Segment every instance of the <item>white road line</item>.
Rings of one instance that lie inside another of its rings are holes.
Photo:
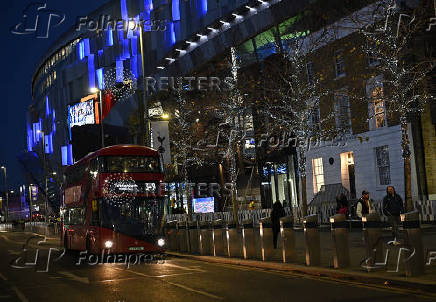
[[[7,281],[7,279],[1,272],[0,274],[0,278],[5,281]]]
[[[59,272],[59,274],[63,275],[72,280],[80,282],[86,284],[90,284],[89,279],[88,277],[80,277],[70,272],[62,271]]]
[[[181,266],[167,262],[163,265],[166,266],[177,268],[184,270],[193,271],[202,272],[206,272],[203,270],[198,268],[194,268],[186,267]]]
[[[17,287],[13,286],[12,288],[20,300],[22,302],[29,302],[29,301],[24,295]]]
[[[130,272],[130,273],[146,277],[151,278],[157,279],[168,284],[181,288],[185,290],[199,294],[205,296],[218,300],[223,300],[223,298],[203,291],[194,289],[178,283],[170,282],[161,278],[154,276],[147,275],[142,273],[130,270],[125,270],[117,268],[113,268],[116,270]]]

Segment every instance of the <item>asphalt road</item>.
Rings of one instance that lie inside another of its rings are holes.
[[[125,263],[92,265],[86,264],[76,265],[79,257],[77,253],[65,255],[55,262],[62,252],[52,249],[50,264],[46,273],[49,248],[56,248],[56,241],[49,241],[38,244],[39,238],[32,238],[26,248],[27,252],[23,252],[23,244],[33,235],[29,233],[15,232],[0,232],[0,301],[131,301],[178,301],[182,302],[193,301],[297,301],[301,302],[330,301],[358,302],[369,301],[397,302],[408,301],[431,301],[430,299],[405,292],[366,285],[280,272],[222,264],[209,263],[178,258],[167,259],[164,264],[143,264],[134,265],[127,269]],[[37,248],[39,252],[36,263],[35,258]]]

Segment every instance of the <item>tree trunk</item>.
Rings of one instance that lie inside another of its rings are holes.
[[[409,143],[408,136],[408,126],[407,122],[402,122],[401,127],[402,125],[402,144],[404,164],[404,184],[405,194],[404,198],[405,208],[407,212],[412,211],[414,209],[412,201],[411,174],[411,167]]]
[[[302,200],[301,207],[303,219],[306,215],[307,217],[307,202],[306,185],[306,176],[302,176],[301,179],[301,192]]]

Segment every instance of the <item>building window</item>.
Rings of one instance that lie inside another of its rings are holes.
[[[380,85],[376,85],[370,89],[369,112],[370,130],[374,130],[386,126],[385,105],[383,95],[383,87]]]
[[[335,52],[335,64],[336,78],[342,77],[345,76],[345,64],[343,52],[344,51],[340,50]]]
[[[310,111],[310,126],[313,132],[318,132],[321,130],[320,123],[320,111],[319,106],[314,106]]]
[[[341,92],[342,93],[335,94],[334,101],[335,111],[335,115],[336,127],[340,135],[341,134],[351,134],[351,118],[349,98],[345,93]]]
[[[309,85],[312,85],[314,82],[314,75],[313,66],[313,62],[310,62],[306,64],[307,80]]]
[[[376,158],[376,163],[378,172],[379,184],[382,185],[388,185],[391,183],[390,168],[389,152],[389,148],[386,144],[385,146],[377,147],[375,148]]]
[[[320,191],[321,187],[324,185],[324,181],[323,164],[322,158],[314,158],[316,159],[312,159],[313,177],[313,189],[315,194]]]

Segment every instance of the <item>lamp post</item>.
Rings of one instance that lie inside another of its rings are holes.
[[[45,135],[44,131],[40,130],[39,130],[36,132],[42,135],[42,145],[43,165],[44,174],[45,190],[45,222],[48,222],[48,191],[47,174],[45,146]]]
[[[102,91],[99,89],[94,87],[90,89],[91,93],[98,93],[99,97],[99,108],[100,122],[101,128],[100,126],[101,132],[101,147],[103,148],[105,147],[104,136],[104,129],[102,111]]]
[[[4,176],[5,182],[4,180],[5,193],[6,201],[5,218],[5,222],[9,221],[8,220],[9,214],[9,196],[8,192],[7,177],[7,170],[5,166],[1,166],[1,168],[4,172]]]
[[[147,89],[148,89],[146,81],[145,73],[145,69],[143,39],[143,30],[144,32],[143,23],[145,22],[140,22],[140,43],[141,59],[141,63],[143,82],[143,86],[142,103],[139,109],[143,109],[143,112],[140,112],[141,116],[140,122],[143,123],[145,118],[145,125],[141,125],[141,132],[145,128],[146,135],[145,138],[145,145],[149,147],[151,146],[151,140],[152,142],[151,133],[151,129],[149,111],[149,106],[147,96]]]

